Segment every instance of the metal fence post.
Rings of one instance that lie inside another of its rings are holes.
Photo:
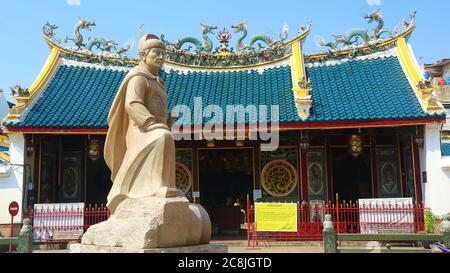
[[[323,238],[324,250],[325,253],[337,253],[337,235],[333,225],[332,218],[331,214],[326,214],[328,215],[325,215],[323,234]]]

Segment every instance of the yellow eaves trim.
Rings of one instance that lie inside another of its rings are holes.
[[[397,54],[404,70],[407,75],[408,78],[413,85],[416,86],[422,78],[421,74],[419,72],[416,68],[417,67],[413,60],[413,58],[410,53],[410,52],[406,43],[406,40],[402,37],[397,41],[397,45],[396,50],[397,50]]]
[[[396,50],[398,58],[404,72],[409,82],[420,102],[424,111],[427,111],[427,106],[426,108],[427,103],[423,101],[422,97],[422,93],[417,86],[422,79],[422,77],[416,67],[418,67],[414,63],[413,59],[407,45],[405,38],[402,37],[397,40]]]
[[[29,91],[30,95],[42,89],[46,84],[55,70],[59,62],[60,56],[60,51],[58,48],[54,47],[52,50],[51,54],[48,59],[46,64],[37,78],[29,89]]]
[[[10,162],[10,156],[4,153],[0,153],[0,160],[2,160],[6,162]]]
[[[0,146],[8,148],[10,147],[10,144],[7,136],[1,135],[0,136]]]

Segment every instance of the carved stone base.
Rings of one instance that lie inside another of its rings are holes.
[[[221,244],[206,244],[204,245],[191,246],[183,247],[165,248],[145,249],[128,249],[121,247],[109,247],[86,245],[72,245],[70,252],[73,253],[228,253],[228,246]]]
[[[134,252],[139,250],[161,248],[180,247],[191,246],[210,243],[211,234],[211,224],[210,219],[205,209],[199,205],[191,204],[185,197],[165,198],[150,197],[139,199],[128,199],[122,202],[117,208],[114,215],[107,221],[90,227],[83,237],[82,242],[83,247],[91,246],[130,249]]]

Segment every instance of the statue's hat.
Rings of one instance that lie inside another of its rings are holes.
[[[156,35],[152,34],[147,34],[143,36],[142,36],[139,41],[139,53],[151,48],[160,48],[165,49],[165,45]]]

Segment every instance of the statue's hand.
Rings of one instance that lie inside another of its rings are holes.
[[[150,119],[149,117],[143,125],[142,127],[144,130],[148,130],[146,129],[150,128],[157,123],[157,121],[154,117],[150,117]]]
[[[165,124],[160,122],[154,122],[156,123],[152,123],[144,129],[146,130],[144,131],[149,132],[156,129],[164,129],[170,131],[171,131],[169,127]]]

